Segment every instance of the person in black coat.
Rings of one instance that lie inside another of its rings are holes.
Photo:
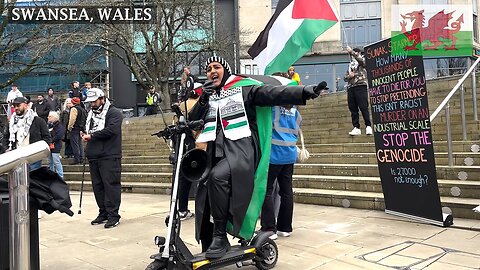
[[[99,211],[99,215],[90,223],[94,225],[105,223],[104,228],[112,228],[118,225],[120,221],[119,209],[121,201],[121,173],[122,141],[122,132],[121,130],[123,115],[121,111],[113,106],[105,96],[103,90],[96,88],[90,88],[87,93],[87,98],[84,102],[90,102],[91,109],[88,114],[86,125],[86,134],[82,134],[83,141],[87,142],[85,154],[88,159],[93,190]]]
[[[50,104],[46,98],[45,100],[43,95],[38,95],[37,97],[37,101],[33,104],[32,109],[32,110],[36,112],[38,116],[44,120],[46,124],[48,121],[48,115],[50,111]]]
[[[65,134],[65,128],[59,120],[59,116],[57,112],[51,111],[48,116],[48,123],[50,134],[52,138],[52,142],[50,146],[51,153],[49,157],[49,170],[56,172],[59,176],[63,178],[63,168],[60,157],[60,153],[62,146],[62,140]]]
[[[4,136],[4,144],[7,148],[6,151],[12,150],[43,140],[49,144],[51,143],[51,137],[46,122],[41,119],[32,109],[28,109],[28,100],[23,97],[17,97],[12,102],[15,110],[15,114],[10,119],[8,128]],[[41,168],[42,161],[40,160],[29,165],[31,171]]]
[[[46,98],[50,105],[50,110],[60,112],[61,110],[61,104],[59,99],[58,96],[54,95],[54,91],[53,88],[49,88],[47,98]]]
[[[262,85],[258,82],[245,77],[233,75],[229,65],[222,57],[214,56],[207,60],[206,65],[207,82],[203,85],[203,92],[198,101],[189,113],[189,120],[196,120],[203,119],[205,124],[201,133],[196,142],[207,143],[208,159],[212,166],[205,184],[199,184],[195,205],[196,223],[196,236],[202,243],[206,258],[219,258],[225,255],[230,246],[227,236],[227,229],[233,236],[246,239],[252,236],[265,195],[266,177],[258,177],[256,173],[257,169],[265,172],[268,167],[269,155],[266,165],[259,166],[261,154],[261,142],[257,124],[260,115],[258,107],[293,104],[304,105],[306,100],[316,98],[326,86],[325,81],[318,85],[300,86],[278,86]],[[213,228],[209,221],[211,215],[213,219]],[[271,114],[266,119],[271,123]],[[255,209],[250,205],[256,205]]]

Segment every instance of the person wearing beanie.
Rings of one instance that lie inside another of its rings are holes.
[[[233,74],[229,64],[222,58],[218,56],[211,56],[206,63],[206,72],[207,80],[203,86],[203,91],[198,101],[189,114],[189,120],[196,120],[203,119],[205,124],[196,142],[207,143],[207,149],[211,170],[205,183],[201,183],[198,188],[195,207],[196,219],[196,239],[202,243],[202,248],[207,258],[219,258],[225,255],[230,246],[227,236],[227,228],[231,235],[244,239],[249,239],[253,235],[264,199],[267,180],[267,171],[270,159],[269,155],[271,139],[272,111],[271,106],[292,105],[306,105],[306,100],[316,98],[326,86],[325,81],[318,85],[300,86],[276,86],[264,85],[259,81]],[[213,218],[213,226],[210,222],[210,214]],[[259,134],[259,127],[263,130]]]
[[[74,164],[82,164],[83,156],[83,149],[81,139],[81,132],[85,130],[85,126],[86,122],[87,114],[85,110],[81,105],[81,101],[79,97],[75,97],[71,99],[71,101],[68,124],[67,128],[67,132],[69,132],[70,143],[74,158]]]
[[[291,66],[288,70],[287,74],[289,79],[290,79],[297,82],[300,86],[301,85],[303,84],[301,83],[299,74],[295,72],[295,70],[293,66]]]
[[[82,92],[80,88],[80,83],[77,81],[73,81],[72,84],[72,89],[69,90],[69,97],[72,98],[77,97],[81,99],[82,97]]]
[[[54,94],[54,92],[53,88],[48,88],[47,94],[48,92],[47,98],[46,98],[50,105],[50,111],[56,111],[58,114],[61,110],[61,104],[59,99],[57,95]]]
[[[50,103],[45,99],[43,95],[38,95],[37,97],[37,101],[33,103],[32,107],[32,111],[33,109],[41,119],[42,118],[45,122],[46,124],[48,121],[48,115],[50,111]]]

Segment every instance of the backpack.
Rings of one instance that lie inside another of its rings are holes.
[[[79,105],[77,106],[76,104],[75,108],[77,109],[77,116],[76,123],[78,120],[78,127],[81,129],[79,130],[85,131],[87,117],[87,113],[85,109]]]

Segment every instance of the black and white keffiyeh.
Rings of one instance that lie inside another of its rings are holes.
[[[89,110],[88,116],[86,122],[87,133],[91,135],[92,134],[105,128],[105,125],[106,115],[108,111],[110,104],[109,100],[107,98],[105,102],[101,111],[96,111],[93,109]]]
[[[9,124],[9,134],[10,132],[9,141],[9,148],[11,151],[16,142],[16,147],[24,141],[27,136],[28,138],[29,131],[34,119],[37,115],[32,109],[28,109],[24,115],[19,116],[15,114],[11,117]]]

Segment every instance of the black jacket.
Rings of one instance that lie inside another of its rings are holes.
[[[46,99],[50,104],[50,110],[53,111],[59,111],[61,110],[61,106],[59,98],[55,95],[51,96],[53,97],[47,96]]]
[[[72,129],[76,130],[85,131],[85,125],[87,117],[87,113],[85,109],[79,104],[77,104],[73,107],[76,109],[77,113],[76,119],[75,121]]]
[[[117,158],[121,158],[122,154],[122,130],[121,130],[123,115],[121,111],[111,105],[106,115],[105,125],[104,129],[95,132],[91,134],[91,138],[88,142],[86,148],[86,157],[90,160],[108,159]]]
[[[57,210],[70,216],[74,214],[70,209],[72,205],[69,192],[69,188],[65,181],[57,174],[51,171],[46,167],[42,167],[29,173],[30,179],[30,184],[29,188],[30,196],[30,202],[34,203],[38,209],[41,209],[50,214]],[[0,193],[8,192],[8,182],[5,178],[0,178]]]
[[[263,202],[263,198],[253,197],[255,173],[261,156],[257,122],[257,106],[305,105],[306,101],[303,97],[304,88],[309,88],[314,86],[276,86],[264,85],[262,86],[242,86],[243,103],[251,132],[251,136],[236,140],[232,140],[225,138],[222,128],[217,128],[217,133],[215,141],[209,142],[207,149],[212,168],[216,165],[217,159],[213,157],[219,145],[223,152],[227,161],[230,166],[231,185],[229,217],[233,227],[229,229],[229,233],[237,237],[248,238],[252,235],[245,236],[247,230],[253,234],[254,229],[254,225],[258,215],[247,215],[249,207],[251,201],[256,203]],[[208,205],[209,200],[206,185],[199,184],[195,200],[196,234],[197,240],[207,239],[206,234],[211,234],[205,226],[208,222],[210,215],[210,211]],[[198,101],[189,113],[189,120],[197,120],[202,119],[206,121],[207,112],[209,111],[209,103],[203,105]],[[266,186],[266,178],[264,183],[257,183],[257,184]],[[209,198],[213,203],[217,203],[214,198]],[[248,227],[248,229],[244,230],[241,236],[240,230]],[[250,221],[244,223],[244,220]]]
[[[45,123],[49,122],[48,121],[48,115],[50,111],[50,104],[48,100],[46,98],[41,104],[35,101],[32,107],[32,110],[36,112],[39,117],[45,120]]]
[[[61,123],[60,121],[56,121],[56,122],[52,124],[50,134],[52,138],[52,143],[54,143],[54,149],[51,149],[51,152],[54,153],[60,153],[60,151],[62,147],[62,140],[64,139],[65,133],[65,128]]]
[[[29,130],[30,137],[29,138],[29,144],[31,144],[36,142],[42,140],[46,141],[48,144],[52,142],[50,134],[48,128],[47,123],[42,119],[36,116],[33,121],[31,126]],[[5,134],[3,139],[5,147],[8,149],[10,133],[8,126],[7,126]],[[12,150],[17,148],[16,142],[13,146],[12,144]]]

